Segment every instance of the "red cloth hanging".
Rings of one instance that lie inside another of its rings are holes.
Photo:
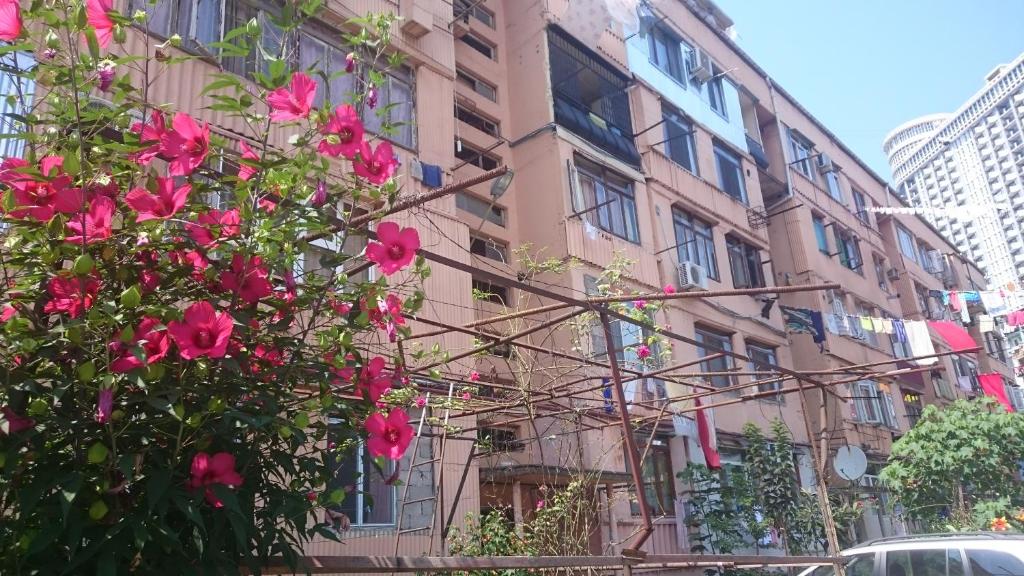
[[[949,292],[948,294],[950,306],[954,312],[960,312],[961,306],[958,292]]]
[[[1015,412],[1011,404],[1007,395],[1002,377],[997,373],[978,374],[979,383],[985,394],[994,398],[1006,408],[1007,412]]]
[[[712,445],[711,432],[708,420],[704,410],[699,408],[701,404],[700,399],[696,397],[695,404],[698,408],[696,412],[696,416],[699,439],[708,469],[721,469],[720,456],[715,446]]]
[[[929,321],[928,324],[934,330],[947,342],[954,352],[958,352],[979,347],[973,339],[964,328],[950,321]]]

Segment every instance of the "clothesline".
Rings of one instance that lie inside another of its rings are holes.
[[[883,214],[910,215],[940,215],[957,218],[975,218],[981,216],[998,216],[998,211],[1011,209],[1005,202],[985,205],[972,205],[949,207],[905,207],[875,206],[867,207],[865,211]]]

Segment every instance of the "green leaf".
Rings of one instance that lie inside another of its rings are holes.
[[[133,285],[121,293],[120,298],[121,305],[126,308],[131,309],[138,307],[141,302],[141,294],[138,285]]]
[[[81,474],[77,472],[73,472],[62,486],[60,492],[60,500],[63,522],[66,526],[68,519],[68,512],[76,497],[82,485],[82,478]]]
[[[103,500],[97,500],[89,507],[89,515],[91,519],[98,521],[104,518],[110,510]]]
[[[96,442],[88,449],[87,456],[88,462],[92,464],[98,464],[106,461],[109,454],[109,450],[102,442]]]

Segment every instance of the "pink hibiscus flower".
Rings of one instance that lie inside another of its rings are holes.
[[[90,203],[88,212],[83,215],[79,214],[72,215],[66,225],[71,235],[66,235],[65,241],[74,244],[89,244],[104,240],[110,237],[112,233],[112,220],[115,209],[115,202],[106,196],[97,196]]]
[[[95,421],[100,424],[105,424],[109,421],[113,406],[113,401],[114,391],[108,388],[104,388],[99,391],[96,410],[94,417]]]
[[[5,305],[0,313],[0,323],[5,323],[15,316],[17,314],[17,310],[11,305]]]
[[[205,160],[209,147],[209,125],[205,122],[201,128],[192,117],[186,113],[180,112],[174,116],[171,130],[165,131],[161,138],[161,144],[160,153],[170,159],[169,172],[170,176],[188,176]]]
[[[222,358],[226,353],[228,344],[233,328],[233,321],[229,314],[225,313],[218,314],[212,305],[204,300],[191,305],[185,312],[183,321],[173,321],[168,324],[168,331],[178,348],[182,358],[189,360],[204,356],[212,358]]]
[[[0,434],[8,435],[17,433],[24,430],[32,428],[35,424],[33,419],[21,416],[14,412],[11,408],[4,406],[0,411],[1,418],[0,419]]]
[[[135,122],[129,130],[139,135],[140,144],[150,144],[147,148],[132,155],[132,159],[140,165],[147,165],[160,153],[161,147],[161,141],[167,130],[164,115],[162,111],[154,109],[151,113],[151,123]]]
[[[377,145],[376,149],[372,149],[370,144],[364,141],[360,149],[358,158],[354,162],[354,172],[372,185],[382,185],[393,176],[398,165],[398,161],[395,157],[390,142],[382,141]]]
[[[247,262],[240,253],[235,253],[232,258],[231,269],[223,271],[220,276],[221,285],[227,290],[234,292],[241,300],[253,305],[272,293],[272,287],[268,279],[270,275],[262,265],[262,259],[258,256],[250,257]]]
[[[286,121],[295,120],[307,117],[313,104],[317,90],[317,83],[303,72],[294,72],[290,84],[290,90],[283,87],[271,91],[267,96],[267,102],[271,109],[270,117],[271,121]]]
[[[200,246],[206,248],[217,248],[219,242],[240,234],[240,214],[238,210],[234,209],[223,212],[217,209],[213,209],[197,217],[198,224],[186,223],[186,230],[190,237]]]
[[[216,508],[222,508],[224,503],[218,498],[210,487],[215,484],[221,484],[233,489],[243,484],[243,478],[235,470],[236,463],[234,456],[226,452],[221,452],[213,455],[203,452],[199,452],[194,456],[191,466],[191,477],[188,482],[188,488],[193,491],[200,488],[204,488],[204,496],[207,502]]]
[[[364,133],[364,128],[356,110],[350,105],[346,104],[337,107],[334,114],[330,116],[328,121],[320,130],[324,137],[318,145],[318,151],[323,154],[334,157],[342,156],[348,159],[354,159],[362,148]]]
[[[396,341],[397,331],[397,327],[405,324],[402,314],[402,301],[396,294],[388,294],[386,298],[377,298],[377,306],[374,308],[367,309],[366,302],[362,300],[361,307],[367,311],[369,320],[379,328],[384,329],[388,335],[391,342]]]
[[[259,172],[259,169],[245,163],[240,163],[240,165],[238,177],[242,180],[247,181]],[[242,153],[241,158],[244,160],[259,161],[260,159],[259,155],[244,141],[240,141],[239,143]]]
[[[114,26],[115,26],[108,13],[113,10],[112,0],[86,0],[86,11],[88,24],[94,29],[98,43],[101,48],[106,48],[109,44],[113,37]]]
[[[383,374],[386,363],[385,359],[378,356],[370,360],[362,369],[359,375],[359,379],[356,383],[356,391],[361,394],[368,395],[372,402],[378,401],[383,394],[390,388],[391,380]]]
[[[642,360],[647,358],[651,356],[651,350],[646,344],[642,344],[637,347],[636,352],[638,358]]]
[[[68,275],[59,275],[52,278],[49,282],[47,288],[50,298],[45,305],[43,311],[48,314],[57,313],[66,313],[72,318],[76,318],[92,306],[101,286],[99,276],[95,274],[87,277],[79,277]]]
[[[0,40],[8,42],[15,42],[21,34],[22,28],[22,18],[18,0],[2,0],[0,3]]]
[[[373,457],[384,456],[392,460],[400,460],[404,454],[413,436],[413,428],[408,424],[409,416],[405,411],[398,408],[393,408],[386,418],[379,412],[373,414],[366,419],[365,426],[369,434],[365,445]]]
[[[124,342],[119,335],[117,339],[109,344],[113,354],[117,356],[110,366],[111,371],[117,373],[126,373],[138,368],[158,362],[166,356],[170,348],[170,340],[167,331],[156,329],[162,323],[158,318],[150,317],[145,317],[134,331],[132,339],[128,342]],[[133,349],[140,344],[145,358],[138,358]]]
[[[9,213],[10,217],[19,219],[30,218],[42,222],[49,221],[56,212],[71,213],[79,211],[83,203],[81,191],[70,187],[72,180],[61,169],[63,158],[55,156],[47,156],[39,161],[39,170],[42,177],[27,173],[29,164],[25,160],[14,158],[5,159],[0,166],[0,182],[11,187],[16,208]]]
[[[175,189],[173,178],[156,177],[156,194],[153,194],[142,188],[135,188],[127,194],[125,200],[128,205],[138,213],[136,223],[155,219],[167,219],[175,214],[184,207],[191,191],[191,184],[186,183]]]
[[[366,249],[366,256],[368,260],[377,263],[382,272],[386,275],[391,275],[411,263],[417,251],[420,247],[420,240],[416,229],[409,227],[402,229],[395,222],[383,222],[378,225],[377,232],[377,242],[370,242]]]

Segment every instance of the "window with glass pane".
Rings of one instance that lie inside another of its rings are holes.
[[[878,285],[884,292],[889,292],[888,280],[885,260],[877,255],[873,255],[872,257]]]
[[[464,192],[458,192],[456,195],[456,207],[488,221],[502,227],[505,227],[505,208]]]
[[[697,357],[703,357],[718,353],[722,350],[732,352],[731,337],[732,336],[699,326],[695,330],[695,339],[698,343],[697,348]],[[701,362],[701,372],[725,372],[731,368],[731,363],[726,355]],[[707,382],[713,386],[720,388],[731,386],[734,382],[732,376],[725,374],[703,376]]]
[[[707,82],[709,102],[710,106],[713,110],[724,118],[728,118],[727,107],[724,92],[724,79],[721,75],[721,71],[714,67],[715,78]]]
[[[675,514],[675,499],[674,472],[667,438],[655,438],[652,442],[646,458],[642,463],[643,495],[652,513],[661,516],[671,516]],[[634,492],[631,496],[631,511],[634,516],[640,515],[640,508]],[[638,442],[641,446],[646,445],[647,438],[639,438]]]
[[[747,198],[741,161],[739,156],[719,142],[714,141],[714,153],[720,189],[735,199],[745,204],[747,203]]]
[[[711,225],[677,208],[673,208],[673,217],[678,262],[686,261],[698,264],[704,268],[709,278],[719,281],[719,274],[712,229]]]
[[[843,266],[863,274],[863,262],[858,239],[856,239],[850,231],[840,228],[838,225],[834,227],[837,250],[840,261]]]
[[[680,40],[662,26],[655,26],[648,34],[650,61],[661,70],[685,86],[685,69]]]
[[[838,174],[836,171],[831,171],[826,173],[825,177],[829,195],[838,202],[843,203],[844,201],[842,190]]]
[[[734,288],[745,288],[762,287],[766,285],[762,267],[760,250],[730,235],[726,235],[726,242]]]
[[[131,12],[141,10],[147,14],[148,29],[152,33],[166,38],[176,34],[182,38],[182,48],[200,51],[205,54],[215,55],[217,51],[208,45],[221,40],[223,33],[223,25],[226,5],[234,4],[237,0],[159,0],[154,4],[141,0],[131,0]]]
[[[867,210],[871,205],[870,201],[859,191],[854,189],[852,192],[852,196],[854,201],[857,218],[867,225],[871,227],[871,213]]]
[[[496,88],[492,85],[479,79],[464,71],[456,69],[456,82],[470,88],[475,92],[483,96],[492,101],[496,101]]]
[[[775,348],[759,344],[748,342],[746,346],[747,350],[747,355],[750,359],[750,368],[751,372],[769,372],[773,370],[772,366],[777,364]],[[767,392],[780,390],[782,386],[782,382],[776,381],[759,384],[757,388],[759,392]],[[765,397],[764,400],[783,402],[783,395]],[[763,380],[772,377],[768,374],[760,374],[752,377],[755,380]]]
[[[814,168],[812,164],[813,146],[810,142],[794,130],[787,128],[787,132],[789,136],[789,140],[791,156],[790,161],[792,166],[809,179],[814,180]]]
[[[892,575],[901,574],[917,576],[962,576],[964,569],[959,549],[933,548],[931,549],[901,550],[891,550],[886,553],[886,560],[887,574]]]
[[[16,118],[25,116],[33,103],[34,81],[19,74],[33,68],[35,64],[34,55],[26,52],[10,52],[0,56],[0,93],[7,97],[0,100],[0,133],[8,137],[0,139],[0,158],[22,157],[25,147],[25,140],[20,137],[27,134],[25,125]]]
[[[577,158],[576,163],[582,195],[586,208],[595,208],[598,227],[614,235],[639,244],[638,220],[636,205],[632,185],[629,181],[600,166]]]
[[[858,554],[850,556],[850,560],[845,566],[845,572],[847,576],[872,576],[874,573],[874,553],[868,553],[866,554]],[[815,568],[809,576],[835,576],[835,568],[831,565],[826,565]]]
[[[914,237],[908,230],[901,226],[897,225],[897,237],[901,253],[906,257],[915,262],[918,262],[918,258],[915,247]]]
[[[824,221],[822,217],[815,215],[812,218],[817,244],[819,251],[827,255],[831,255]]]
[[[664,123],[664,144],[667,155],[676,163],[692,173],[697,174],[696,166],[695,145],[693,130],[693,124],[685,119],[679,112],[663,103],[662,108]]]
[[[878,424],[883,422],[882,407],[876,382],[871,381],[860,381],[853,386],[854,393],[853,393],[859,421],[867,423]]]
[[[331,480],[328,486],[330,490],[341,489],[346,490],[344,501],[333,510],[345,514],[353,526],[385,526],[394,524],[396,515],[396,487],[386,483],[386,479],[394,472],[394,461],[385,460],[385,469],[379,469],[361,441],[356,448],[349,452],[335,455],[336,461],[330,464]]]

